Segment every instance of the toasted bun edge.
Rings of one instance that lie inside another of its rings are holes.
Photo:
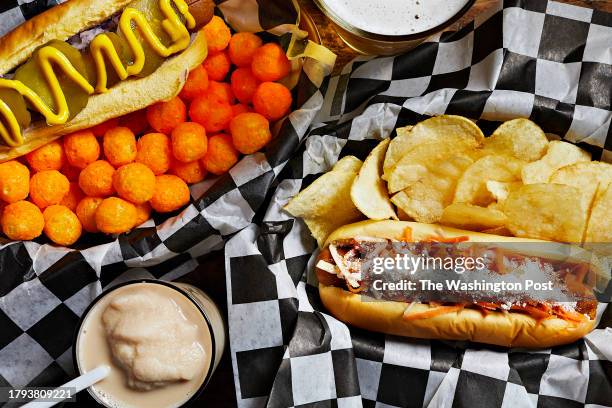
[[[346,323],[367,330],[402,336],[429,339],[452,340],[466,340],[508,347],[537,348],[546,348],[574,342],[588,334],[595,326],[595,320],[589,320],[579,324],[574,324],[558,318],[552,318],[539,322],[527,315],[516,313],[492,312],[485,317],[478,310],[466,309],[429,318],[407,321],[402,317],[409,303],[386,301],[378,301],[354,294],[337,287],[320,285],[319,292],[322,303],[333,316]],[[419,303],[416,307],[426,309],[432,306]]]
[[[53,40],[64,41],[78,33],[100,24],[125,7],[133,0],[71,0],[53,7],[27,21],[20,25],[0,39],[0,74],[6,74],[24,62],[31,56],[35,49]]]

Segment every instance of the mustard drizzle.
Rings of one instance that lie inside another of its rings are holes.
[[[70,115],[66,97],[61,87],[54,66],[59,69],[89,95],[107,92],[107,74],[105,56],[110,60],[111,65],[121,80],[140,73],[144,67],[146,56],[142,45],[134,32],[137,28],[144,39],[158,55],[164,58],[186,49],[190,43],[190,34],[188,29],[193,29],[196,24],[194,17],[188,12],[188,6],[184,0],[159,0],[159,7],[165,17],[161,26],[173,42],[167,48],[158,37],[142,12],[134,8],[128,7],[123,11],[119,21],[119,27],[124,36],[133,56],[133,63],[124,67],[116,49],[108,35],[100,34],[91,41],[90,48],[97,74],[97,81],[94,88],[88,81],[72,64],[68,58],[59,50],[51,46],[46,46],[37,51],[37,62],[50,91],[57,109],[56,113],[46,104],[38,94],[20,81],[0,78],[0,89],[13,89],[23,96],[38,112],[44,116],[48,125],[57,125],[66,123]],[[15,115],[7,104],[0,99],[0,132],[0,136],[8,146],[15,147],[24,143],[22,131]],[[174,9],[172,3],[185,20],[184,24]]]

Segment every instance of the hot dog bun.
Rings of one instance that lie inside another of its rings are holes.
[[[49,126],[44,120],[33,123],[26,129],[22,130],[24,143],[13,148],[0,142],[0,163],[26,154],[66,134],[94,126],[106,121],[144,108],[160,101],[168,100],[176,96],[182,88],[189,72],[203,62],[207,56],[207,47],[205,37],[202,32],[198,32],[188,48],[177,54],[171,56],[151,74],[142,78],[131,77],[111,87],[108,92],[90,95],[86,107],[65,124]],[[65,41],[74,35],[96,26],[125,9],[134,0],[70,0],[44,12],[21,25],[0,39],[0,76],[9,73],[30,58],[35,50],[53,40]],[[200,28],[212,18],[214,7],[213,0],[188,0],[187,3],[196,23],[196,28]]]
[[[476,309],[464,309],[429,318],[406,320],[404,316],[409,303],[393,301],[378,301],[359,294],[355,294],[336,286],[330,286],[319,283],[319,292],[322,303],[333,316],[346,323],[368,330],[397,335],[420,338],[448,340],[466,340],[509,347],[544,348],[573,342],[583,337],[593,329],[596,323],[594,319],[586,319],[580,323],[571,322],[557,317],[552,317],[539,322],[530,315],[497,311],[489,313],[485,316]],[[537,240],[504,237],[454,229],[435,225],[396,221],[365,221],[342,227],[330,235],[325,245],[338,240],[362,237],[397,239],[401,237],[406,227],[410,227],[415,241],[436,234],[442,234],[446,237],[469,236],[471,242],[546,242]],[[417,313],[435,308],[427,304],[418,303],[411,306],[409,313]],[[550,258],[549,252],[543,254]]]
[[[187,49],[178,55],[167,60],[154,72],[149,76],[122,81],[105,93],[90,96],[87,106],[76,116],[71,120],[62,125],[47,126],[44,120],[23,131],[25,142],[21,145],[13,148],[0,144],[0,162],[22,156],[62,136],[82,129],[86,129],[109,120],[144,108],[157,102],[173,98],[180,92],[190,71],[202,63],[207,55],[206,41],[203,33],[199,32],[195,39]]]
[[[93,27],[106,20],[127,6],[133,0],[70,0],[46,11],[32,18],[5,35],[0,41],[0,74],[6,74],[30,58],[35,49],[53,40],[65,41],[72,36]]]
[[[0,39],[0,75],[4,75],[26,61],[36,49],[52,40],[65,41],[74,35],[93,27],[108,19],[129,5],[134,0],[69,0],[46,11],[32,18],[5,35]],[[202,27],[212,18],[214,10],[214,2],[210,0],[186,0],[189,8],[197,23],[196,28]]]
[[[348,292],[338,287],[319,285],[319,293],[323,304],[335,317],[346,323],[368,330],[390,334],[418,338],[448,340],[466,340],[509,347],[544,348],[573,342],[585,336],[595,327],[595,320],[590,320],[580,324],[574,324],[558,318],[547,319],[539,323],[532,317],[517,313],[492,312],[485,317],[477,310],[467,309],[426,319],[407,321],[402,317],[408,303],[396,302],[365,301],[361,295]],[[429,309],[430,305],[418,304],[411,310],[415,312]]]

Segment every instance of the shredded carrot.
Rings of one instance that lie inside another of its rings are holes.
[[[476,302],[476,305],[482,308],[487,309],[493,311],[497,310],[500,307],[494,303],[488,302]]]
[[[504,254],[501,248],[495,248],[496,262],[497,269],[499,274],[502,275],[506,274],[506,270],[504,262]]]
[[[529,315],[535,319],[539,322],[540,321],[552,317],[549,313],[538,308],[530,305],[520,306],[522,305],[512,305],[510,310],[516,311],[520,311],[525,313]]]
[[[356,294],[361,292],[365,289],[361,286],[360,286],[356,288],[352,287],[353,286],[347,283],[348,290],[352,293]]]
[[[413,239],[412,228],[408,227],[406,227],[403,232],[403,235],[402,240],[405,242],[413,242]]]
[[[535,307],[542,311],[548,313],[546,314],[551,314],[553,311],[552,307],[547,303],[543,303],[539,302],[538,304],[533,307]]]
[[[583,282],[586,276],[590,270],[590,266],[586,263],[582,263],[578,265],[576,273],[575,272],[576,281],[581,282]]]
[[[559,306],[552,307],[548,304],[540,302],[534,305],[528,304],[523,306],[516,304],[511,306],[510,311],[524,313],[532,317],[539,323],[546,319],[556,316],[564,320],[576,323],[581,323],[587,318],[580,313],[575,311],[569,311]],[[403,319],[408,321],[431,318],[441,315],[458,311],[463,309],[466,306],[462,304],[448,305],[443,305],[439,302],[429,301],[430,308],[421,312],[407,313],[409,309],[404,312]],[[477,302],[472,304],[481,312],[484,318],[491,313],[499,310],[500,306],[491,302]]]
[[[562,319],[578,323],[580,323],[585,320],[586,317],[578,312],[565,310],[563,307],[555,307],[554,310],[555,314]]]
[[[441,306],[433,308],[420,312],[412,313],[403,315],[403,319],[408,321],[422,319],[432,318],[441,315],[458,311],[462,310],[465,307],[462,305],[454,305],[452,306]]]
[[[444,237],[437,235],[431,235],[422,240],[425,242],[429,242],[450,243],[455,243],[464,242],[469,240],[469,236],[448,237]]]
[[[498,307],[496,304],[488,302],[476,302],[474,305],[480,313],[481,313],[483,317],[487,317],[490,313],[497,311]]]

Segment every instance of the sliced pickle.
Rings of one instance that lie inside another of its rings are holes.
[[[131,54],[128,45],[124,38],[113,32],[104,33],[109,37],[115,48],[124,67],[126,67],[131,61]],[[97,73],[95,64],[90,50],[89,48],[82,54],[87,72],[90,80],[90,84],[95,87],[97,83]],[[110,88],[119,82],[120,78],[117,73],[106,54],[104,54],[104,57],[107,74],[107,88]]]
[[[45,103],[49,106],[56,112],[58,108],[55,103],[50,89],[43,75],[39,65],[37,55],[39,48],[28,61],[16,70],[15,79],[20,81],[37,93]],[[54,65],[53,68],[67,101],[69,112],[69,120],[78,114],[87,105],[89,94],[65,74],[60,67]],[[82,56],[77,49],[64,42],[57,40],[53,40],[40,48],[49,46],[57,49],[65,55],[77,71],[86,78],[90,83],[84,60]]]
[[[137,9],[143,13],[157,37],[158,37],[164,45],[169,45],[172,41],[163,28],[162,21],[166,18],[162,13],[157,0],[136,0],[129,4],[129,7]],[[148,43],[137,27],[135,31],[137,39],[143,47],[145,55],[145,61],[143,69],[137,76],[144,77],[153,73],[164,62],[166,58],[160,56]],[[117,32],[122,39],[126,40],[120,29]],[[130,50],[131,59],[133,57]]]
[[[159,6],[159,0],[136,0],[129,4],[129,7],[134,8],[142,12],[146,19],[150,24],[156,34],[164,44],[168,45],[171,43],[171,39],[164,30],[161,22],[166,18]]]
[[[31,117],[30,113],[27,109],[27,106],[24,97],[16,91],[12,89],[0,89],[0,99],[7,104],[15,116],[17,121],[22,129],[26,128],[30,125],[31,121]]]

